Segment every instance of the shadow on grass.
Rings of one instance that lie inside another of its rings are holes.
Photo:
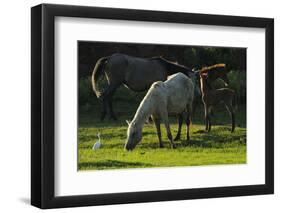
[[[190,135],[190,139],[188,142],[184,139],[184,135],[182,135],[182,139],[178,141],[174,141],[176,148],[183,148],[193,146],[191,147],[197,148],[195,147],[212,148],[218,148],[223,146],[227,144],[231,145],[235,141],[242,144],[246,144],[246,132],[238,135],[234,133],[223,135],[220,133],[224,131],[229,131],[230,127],[219,127],[212,130],[209,133],[203,130],[199,130],[195,132]],[[137,148],[156,149],[160,149],[158,141],[157,142],[153,142],[149,143],[150,142],[140,143]],[[164,142],[163,140],[164,148],[170,149],[171,145],[169,141],[165,140]]]
[[[87,162],[79,163],[79,170],[87,168],[91,168],[102,169],[106,168],[107,169],[112,168],[110,169],[117,168],[115,169],[120,168],[137,167],[147,167],[152,166],[152,164],[137,162],[130,162],[114,160],[103,160],[105,161],[93,162]]]
[[[199,130],[195,132],[194,133],[193,138],[189,143],[189,144],[194,146],[209,147],[216,147],[221,144],[221,145],[229,143],[233,143],[233,141],[238,141],[241,143],[246,143],[246,132],[238,135],[234,132],[226,135],[221,135],[221,132],[224,131],[228,131],[231,129],[228,127],[220,127],[210,131],[209,133],[203,130]]]
[[[184,140],[180,140],[178,141],[174,141],[175,147],[176,148],[172,148],[171,145],[172,144],[168,141],[162,141],[164,147],[162,148],[159,147],[159,143],[147,143],[139,144],[137,148],[142,149],[153,149],[158,150],[165,149],[169,150],[168,149],[172,150],[175,149],[175,150],[182,149],[186,148],[190,146],[195,147],[212,147],[212,146],[208,141],[200,140],[191,140],[187,142]]]

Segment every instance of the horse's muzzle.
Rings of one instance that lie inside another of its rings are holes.
[[[130,151],[134,149],[134,147],[128,143],[126,143],[124,147],[124,148],[126,151]]]

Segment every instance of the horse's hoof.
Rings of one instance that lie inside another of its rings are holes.
[[[171,146],[172,149],[175,149],[176,147],[175,143],[174,145],[173,143]]]
[[[159,148],[164,148],[164,146],[165,145],[161,144],[160,143]]]

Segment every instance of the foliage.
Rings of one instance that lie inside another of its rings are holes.
[[[241,70],[246,71],[246,48],[211,47],[175,45],[167,45],[145,44],[124,43],[106,42],[85,42],[79,41],[79,78],[90,76],[95,65],[98,59],[102,57],[111,55],[115,53],[121,53],[139,57],[148,58],[150,57],[161,56],[169,60],[177,62],[191,68],[200,68],[204,65],[212,65],[216,63],[225,63],[229,70]]]
[[[235,90],[238,97],[239,102],[245,104],[246,102],[246,73],[244,72],[232,71],[228,73],[229,82],[229,87]]]
[[[92,104],[92,100],[94,95],[91,84],[91,80],[89,76],[88,78],[80,78],[79,81],[79,106],[83,106],[87,105]]]
[[[224,63],[227,65],[227,69],[232,70],[246,70],[246,53],[245,49],[241,48],[225,48],[203,47],[188,47],[190,48],[185,48],[184,53],[184,63],[188,66],[194,68],[194,67],[199,68],[203,66],[208,66],[219,63]]]

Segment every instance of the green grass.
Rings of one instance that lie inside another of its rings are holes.
[[[181,166],[192,166],[222,164],[242,164],[246,163],[246,121],[245,106],[240,107],[236,116],[237,124],[236,129],[234,133],[230,133],[230,119],[225,110],[220,111],[215,111],[215,116],[212,120],[213,124],[211,132],[207,134],[204,130],[203,109],[198,109],[193,121],[190,131],[190,141],[187,145],[183,145],[185,137],[185,127],[183,124],[182,139],[184,140],[176,142],[177,148],[171,150],[163,124],[161,128],[165,148],[159,148],[158,140],[154,124],[146,124],[143,130],[143,139],[132,152],[124,151],[124,144],[126,137],[127,125],[125,119],[132,119],[137,107],[137,104],[129,104],[121,100],[116,100],[115,104],[118,117],[118,121],[111,121],[107,119],[101,123],[98,118],[99,114],[99,109],[97,105],[80,109],[78,137],[79,137],[78,148],[78,170],[85,170],[119,169],[132,168],[162,167]],[[101,133],[102,148],[97,150],[92,150],[92,146],[97,140],[97,132]],[[175,118],[171,117],[170,120],[173,136],[176,136],[177,124]]]

